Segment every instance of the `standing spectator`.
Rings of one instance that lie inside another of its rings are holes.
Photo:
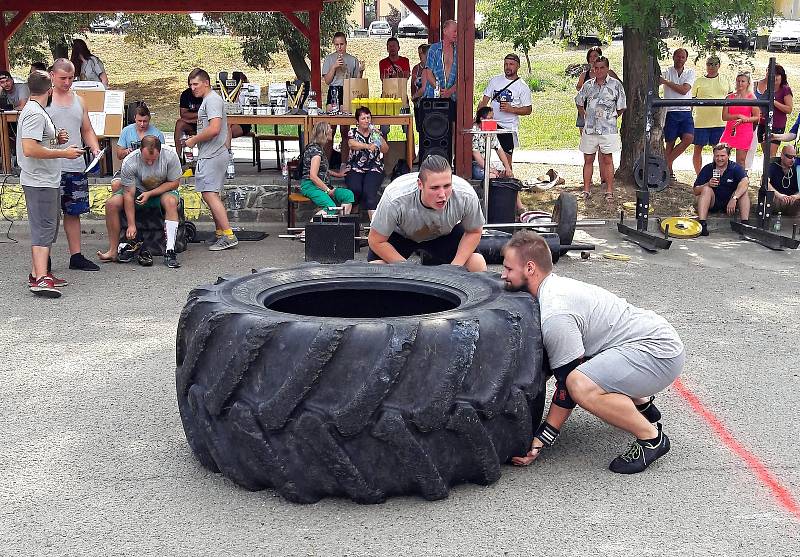
[[[705,146],[713,146],[719,143],[726,124],[722,119],[722,107],[715,106],[709,107],[703,107],[697,106],[695,110],[694,117],[693,162],[695,173],[699,174],[702,167],[702,152]],[[717,56],[710,56],[706,62],[706,74],[696,79],[694,86],[694,97],[705,99],[724,99],[731,90],[729,81],[719,74],[720,60]]]
[[[157,128],[151,124],[151,114],[148,107],[144,104],[140,104],[134,111],[134,123],[128,125],[123,128],[120,134],[117,144],[117,156],[119,160],[123,160],[127,155],[140,148],[142,139],[148,135],[154,136],[158,138],[162,145],[165,141],[163,133]]]
[[[666,107],[666,117],[663,131],[666,144],[666,156],[668,169],[673,180],[675,179],[673,168],[674,161],[692,144],[694,133],[694,124],[692,116],[692,108],[688,106]],[[684,48],[677,48],[673,54],[673,65],[664,71],[660,79],[660,84],[664,86],[664,99],[683,99],[688,100],[692,98],[691,90],[695,80],[695,71],[691,68],[684,68],[689,52]],[[676,147],[676,141],[680,138],[680,142]]]
[[[67,130],[70,144],[76,144],[80,147],[87,146],[94,157],[100,152],[98,140],[90,122],[87,110],[81,98],[71,90],[75,75],[74,66],[69,60],[62,58],[54,62],[50,75],[53,84],[52,101],[46,110],[57,128]],[[69,268],[87,271],[99,271],[99,266],[84,257],[81,252],[81,234],[80,215],[90,211],[88,179],[85,171],[86,165],[82,157],[61,162],[61,205],[64,216],[64,228],[67,238],[70,257]]]
[[[11,73],[5,70],[0,70],[0,105],[4,106],[8,110],[21,110],[24,106],[29,98],[30,94],[27,84],[16,84]]]
[[[348,139],[350,153],[349,164],[350,168],[345,177],[346,186],[354,193],[356,203],[364,205],[371,220],[378,203],[378,192],[384,178],[384,170],[383,157],[390,149],[384,137],[375,129],[371,125],[371,111],[365,107],[361,107],[356,110],[355,115],[357,126],[349,130]]]
[[[730,153],[731,149],[726,143],[720,143],[713,148],[714,161],[704,166],[698,175],[693,187],[702,236],[708,236],[707,219],[708,212],[717,213],[726,213],[733,218],[738,206],[742,224],[749,224],[750,199],[748,194],[749,182],[745,169],[739,164],[730,160]]]
[[[411,76],[409,59],[399,55],[400,46],[398,38],[392,37],[387,40],[387,50],[388,56],[379,61],[379,75],[381,79],[388,78],[407,78]]]
[[[430,46],[427,57],[426,67],[426,88],[423,96],[427,98],[437,97],[437,86],[439,98],[450,98],[455,102],[457,86],[457,72],[458,60],[457,51],[458,23],[453,20],[446,20],[442,27],[442,40]]]
[[[603,56],[601,46],[593,46],[586,52],[586,57],[587,63],[584,67],[584,69],[580,75],[575,90],[580,91],[586,81],[594,77],[594,63],[598,57]],[[583,133],[584,121],[583,117],[578,113],[576,120],[576,125],[579,129],[580,133]],[[613,70],[609,70],[609,76],[621,81],[617,75]]]
[[[472,178],[476,180],[482,180],[485,178],[486,166],[486,134],[480,134],[476,133],[472,135]],[[490,178],[498,178],[502,173],[504,176],[513,177],[510,161],[502,148],[497,135],[491,138],[491,148],[496,151],[504,169],[501,171],[493,166],[489,167]],[[483,119],[493,119],[493,111],[491,107],[485,106],[477,110],[473,131],[480,131],[480,126]]]
[[[785,70],[781,65],[775,65],[774,93],[774,106],[772,134],[783,134],[785,131],[788,115],[793,111],[793,94],[788,82]],[[755,98],[761,99],[766,93],[768,83],[768,76],[757,82],[754,91]],[[763,143],[765,138],[766,126],[765,115],[762,113],[757,130],[758,143]],[[770,157],[775,158],[780,141],[775,139],[773,135],[770,147]]]
[[[216,226],[216,242],[209,247],[209,251],[218,251],[233,248],[238,245],[238,240],[230,227],[226,209],[219,196],[224,186],[229,155],[226,145],[226,140],[228,131],[227,120],[222,97],[211,89],[209,74],[204,69],[196,68],[189,75],[189,81],[193,94],[203,98],[202,102],[197,114],[197,134],[188,138],[185,143],[189,147],[198,146],[198,157],[195,176],[195,190],[201,194],[204,201],[209,208]]]
[[[180,140],[184,133],[188,136],[193,135],[197,133],[197,114],[203,100],[202,97],[196,97],[192,91],[191,87],[187,87],[181,94],[179,102],[179,119],[176,121],[174,131],[174,140],[176,150],[180,156],[183,145]]]
[[[102,61],[97,56],[92,55],[86,43],[80,39],[74,39],[72,45],[72,53],[70,59],[75,68],[75,74],[81,81],[91,81],[100,82],[106,87],[108,87],[108,78]]]
[[[753,139],[753,125],[760,120],[760,108],[752,106],[724,106],[722,113],[722,118],[727,124],[720,141],[736,149],[736,162],[743,167]],[[726,97],[730,99],[742,99],[750,100],[756,98],[750,90],[750,73],[738,73],[736,80],[736,91]]]
[[[411,85],[411,90],[412,100],[415,101],[422,97],[426,87],[425,74],[428,53],[430,48],[430,44],[424,43],[419,45],[418,49],[419,63],[414,66],[411,72],[412,76]]]
[[[309,198],[315,205],[329,214],[336,213],[331,208],[341,204],[344,214],[350,214],[354,198],[353,192],[346,188],[331,188],[329,176],[344,177],[339,173],[329,169],[329,162],[324,153],[324,147],[332,140],[333,128],[326,122],[317,122],[312,130],[309,144],[303,152],[303,167],[300,188],[301,194]]]
[[[520,115],[531,115],[532,107],[531,92],[526,82],[518,76],[520,60],[517,54],[511,53],[504,58],[504,74],[493,77],[489,82],[478,105],[479,109],[491,104],[494,117],[501,128],[513,130],[512,134],[498,134],[498,139],[507,157],[509,170],[512,163],[514,149],[519,146],[518,132]]]
[[[347,46],[347,36],[342,32],[336,32],[333,38],[334,51],[324,58],[321,71],[324,81],[329,85],[326,102],[326,107],[329,112],[334,105],[349,112],[352,107],[342,107],[344,100],[344,80],[350,78],[359,78],[363,76],[365,64],[346,52]],[[341,157],[343,162],[347,157],[347,143],[346,139],[348,126],[340,126],[341,142]]]
[[[584,155],[583,177],[584,181],[583,197],[587,200],[591,195],[590,191],[595,155],[599,150],[600,156],[599,162],[601,181],[605,183],[607,188],[605,195],[609,202],[613,197],[613,189],[614,173],[613,154],[621,151],[621,143],[618,132],[617,119],[627,107],[625,94],[621,81],[609,76],[609,60],[601,56],[594,63],[595,77],[587,80],[574,99],[579,113],[585,120],[584,132],[581,137],[579,148]]]
[[[769,172],[769,180],[768,189],[774,191],[773,210],[788,216],[797,216],[800,212],[800,189],[798,185],[798,178],[797,153],[794,145],[784,145],[779,161],[770,163]]]
[[[57,237],[59,222],[59,206],[60,158],[76,159],[82,156],[82,151],[73,145],[62,149],[54,147],[67,142],[66,132],[59,132],[43,107],[47,104],[51,88],[51,79],[45,72],[35,71],[28,76],[27,85],[31,93],[30,101],[19,114],[17,144],[18,161],[21,168],[20,181],[24,192],[31,235],[32,268],[28,280],[30,292],[38,296],[57,298],[62,296],[58,288],[66,286],[67,282],[54,276],[49,268],[50,250]]]

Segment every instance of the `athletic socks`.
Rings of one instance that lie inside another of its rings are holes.
[[[222,231],[222,232],[225,236],[232,237],[234,236],[234,234],[233,230],[229,228]]]
[[[178,221],[165,220],[166,240],[166,250],[169,251],[174,250],[175,246],[178,225]]]
[[[218,239],[222,237],[224,231],[221,229],[216,229],[215,231],[215,235],[216,239]]]

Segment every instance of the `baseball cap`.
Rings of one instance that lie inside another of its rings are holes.
[[[0,78],[12,78],[12,76],[10,72],[6,70],[0,70]]]
[[[516,61],[519,65],[520,63],[520,59],[518,55],[514,53],[510,53],[506,55],[504,59],[510,59]]]

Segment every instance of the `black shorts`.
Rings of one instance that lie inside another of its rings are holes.
[[[338,91],[338,103],[341,107],[344,102],[343,96],[344,92],[343,86],[329,86],[326,101],[326,105],[332,104],[333,90]]]
[[[725,213],[727,210],[727,206],[733,195],[734,191],[728,191],[716,192],[715,190],[715,200],[713,205],[709,209],[709,213]]]
[[[504,152],[510,155],[513,154],[514,148],[514,133],[502,133],[497,135],[498,141]],[[498,126],[499,129],[504,129],[500,126]]]
[[[425,264],[432,265],[450,264],[454,259],[464,232],[463,226],[459,222],[450,233],[425,242],[416,242],[407,238],[396,232],[392,233],[388,241],[398,252],[401,256],[407,259],[415,252],[423,252],[429,257]],[[381,259],[370,249],[367,258],[368,262]]]

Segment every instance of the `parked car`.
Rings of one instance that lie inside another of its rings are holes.
[[[755,29],[748,29],[745,23],[738,20],[723,21],[721,20],[714,20],[711,24],[711,29],[710,38],[717,47],[725,47],[754,50],[756,43],[756,33]]]
[[[95,33],[121,33],[124,31],[123,26],[118,19],[107,19],[103,18],[89,25],[90,32]]]
[[[380,36],[389,37],[392,35],[392,31],[391,27],[387,21],[378,20],[370,23],[368,30],[368,36]]]
[[[413,14],[411,14],[400,21],[398,25],[398,37],[421,38],[428,38],[428,28]]]
[[[800,47],[800,21],[790,20],[778,20],[768,38],[767,49],[770,53],[779,50],[798,50]]]

